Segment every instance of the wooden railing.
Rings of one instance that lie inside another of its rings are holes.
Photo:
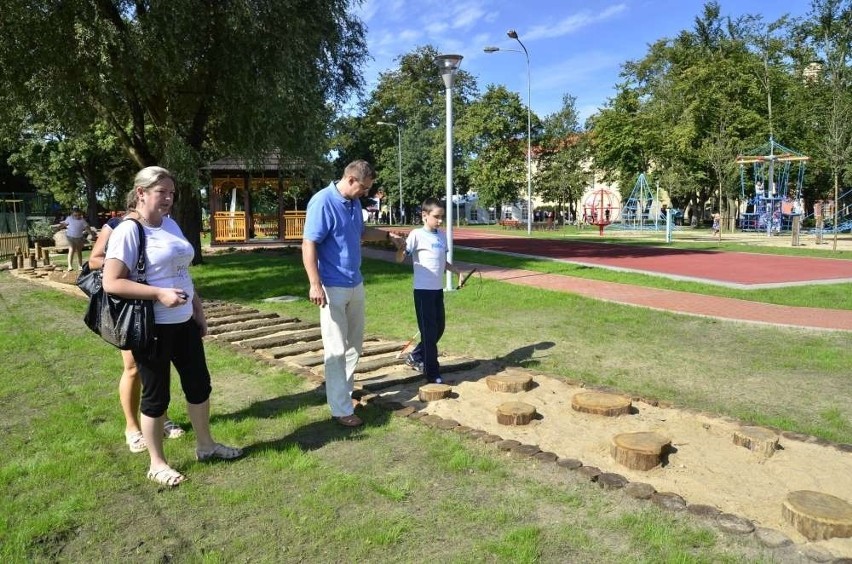
[[[285,239],[301,239],[303,234],[305,221],[306,212],[302,211],[287,211],[284,213],[285,229]]]
[[[253,236],[266,238],[271,237],[277,239],[279,236],[279,221],[277,215],[273,214],[256,214],[252,216],[253,228]]]
[[[213,219],[214,242],[241,241],[246,241],[246,223],[245,212],[240,211],[238,212],[215,212]]]
[[[247,242],[246,219],[245,212],[223,212],[215,212],[211,220],[211,226],[214,236],[213,241],[217,243],[226,242]],[[286,211],[283,216],[284,228],[284,239],[291,240],[300,240],[303,234],[306,212],[302,211]],[[257,238],[262,237],[272,237],[277,239],[279,236],[278,217],[266,215],[257,215],[252,218],[253,222],[253,236]]]
[[[20,248],[24,253],[28,253],[28,249],[29,245],[27,232],[0,234],[0,259],[4,258],[8,258],[14,255],[16,248]]]

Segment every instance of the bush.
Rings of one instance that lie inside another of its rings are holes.
[[[29,237],[33,240],[52,239],[55,231],[47,220],[39,219],[29,223],[27,229]]]

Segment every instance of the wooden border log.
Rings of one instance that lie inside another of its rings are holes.
[[[615,435],[611,440],[611,454],[616,462],[634,470],[649,470],[661,464],[663,451],[671,443],[670,439],[654,432],[634,432]]]
[[[573,409],[580,412],[611,417],[620,415],[629,414],[632,406],[630,398],[621,395],[591,391],[574,394],[571,404]]]

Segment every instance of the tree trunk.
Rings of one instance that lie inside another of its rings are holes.
[[[91,227],[99,227],[98,216],[97,189],[96,175],[93,166],[87,162],[80,165],[80,171],[84,181],[86,192],[87,209],[86,212],[87,221]]]
[[[760,454],[768,458],[772,456],[779,447],[779,438],[777,433],[764,428],[752,426],[744,426],[734,431],[733,436],[733,443],[738,446],[742,446]]]
[[[813,541],[834,538],[847,538],[852,537],[852,506],[844,500],[826,493],[804,490],[790,492],[785,499],[782,506],[782,513],[787,522],[791,523],[798,531],[808,539]]]
[[[450,386],[445,384],[429,383],[419,388],[418,393],[418,397],[421,402],[428,402],[435,401],[449,397],[452,390]]]
[[[571,401],[572,409],[580,412],[611,417],[630,413],[632,405],[630,398],[615,394],[591,391],[578,393],[573,396]]]
[[[536,410],[534,406],[521,402],[512,401],[504,403],[498,406],[496,415],[498,423],[504,425],[525,425],[531,422],[536,415]]]
[[[517,393],[530,390],[533,384],[532,376],[524,373],[512,371],[512,369],[507,369],[506,371],[486,377],[486,384],[491,391],[500,392]]]
[[[195,255],[192,262],[193,265],[203,264],[203,259],[201,249],[201,233],[202,227],[201,206],[199,198],[199,192],[194,186],[186,186],[185,183],[178,183],[179,198],[174,207],[174,219],[179,225],[185,237],[192,245],[195,251]]]
[[[616,462],[634,470],[649,470],[661,464],[663,453],[670,444],[670,439],[654,432],[634,432],[615,435],[611,440],[610,451]]]

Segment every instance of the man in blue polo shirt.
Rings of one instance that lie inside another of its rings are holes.
[[[356,427],[363,423],[355,413],[351,399],[354,386],[354,371],[362,350],[365,321],[365,295],[361,271],[361,241],[392,240],[398,248],[405,241],[398,235],[364,225],[360,201],[370,190],[375,178],[375,171],[367,161],[357,160],[347,165],[342,178],[316,193],[308,203],[302,245],[303,263],[310,283],[309,300],[321,308],[320,315],[321,329],[324,348],[324,371],[327,400],[333,417],[343,426]]]

